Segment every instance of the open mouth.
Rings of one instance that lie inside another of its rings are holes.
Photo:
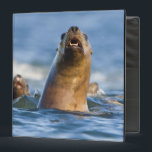
[[[67,47],[81,47],[82,49],[82,45],[78,39],[74,38],[70,40],[69,40],[66,46]]]

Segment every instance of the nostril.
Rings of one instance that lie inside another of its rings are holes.
[[[73,26],[70,28],[72,30],[70,31],[77,32],[79,28],[77,26]]]

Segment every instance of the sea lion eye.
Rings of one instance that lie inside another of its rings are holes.
[[[62,33],[61,38],[62,41],[66,33]]]
[[[88,40],[88,36],[87,35],[83,33],[85,40]]]

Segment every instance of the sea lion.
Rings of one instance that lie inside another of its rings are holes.
[[[61,41],[57,49],[57,53],[54,60],[49,74],[42,94],[39,105],[37,106],[40,108],[54,108],[62,110],[75,111],[88,111],[87,98],[86,100],[87,94],[87,92],[90,78],[91,64],[91,58],[92,50],[88,41],[88,38],[86,34],[82,33],[78,27],[74,26],[71,26],[67,32],[62,34],[61,37]]]
[[[95,95],[99,89],[98,83],[94,82],[92,83],[90,83],[88,89],[88,94]]]
[[[27,83],[21,75],[18,74],[14,77],[13,82],[13,99],[17,98],[23,95],[27,95],[30,96],[29,87]]]

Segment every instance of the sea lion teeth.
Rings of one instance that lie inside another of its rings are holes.
[[[78,46],[78,43],[71,43],[70,41],[70,46]]]

